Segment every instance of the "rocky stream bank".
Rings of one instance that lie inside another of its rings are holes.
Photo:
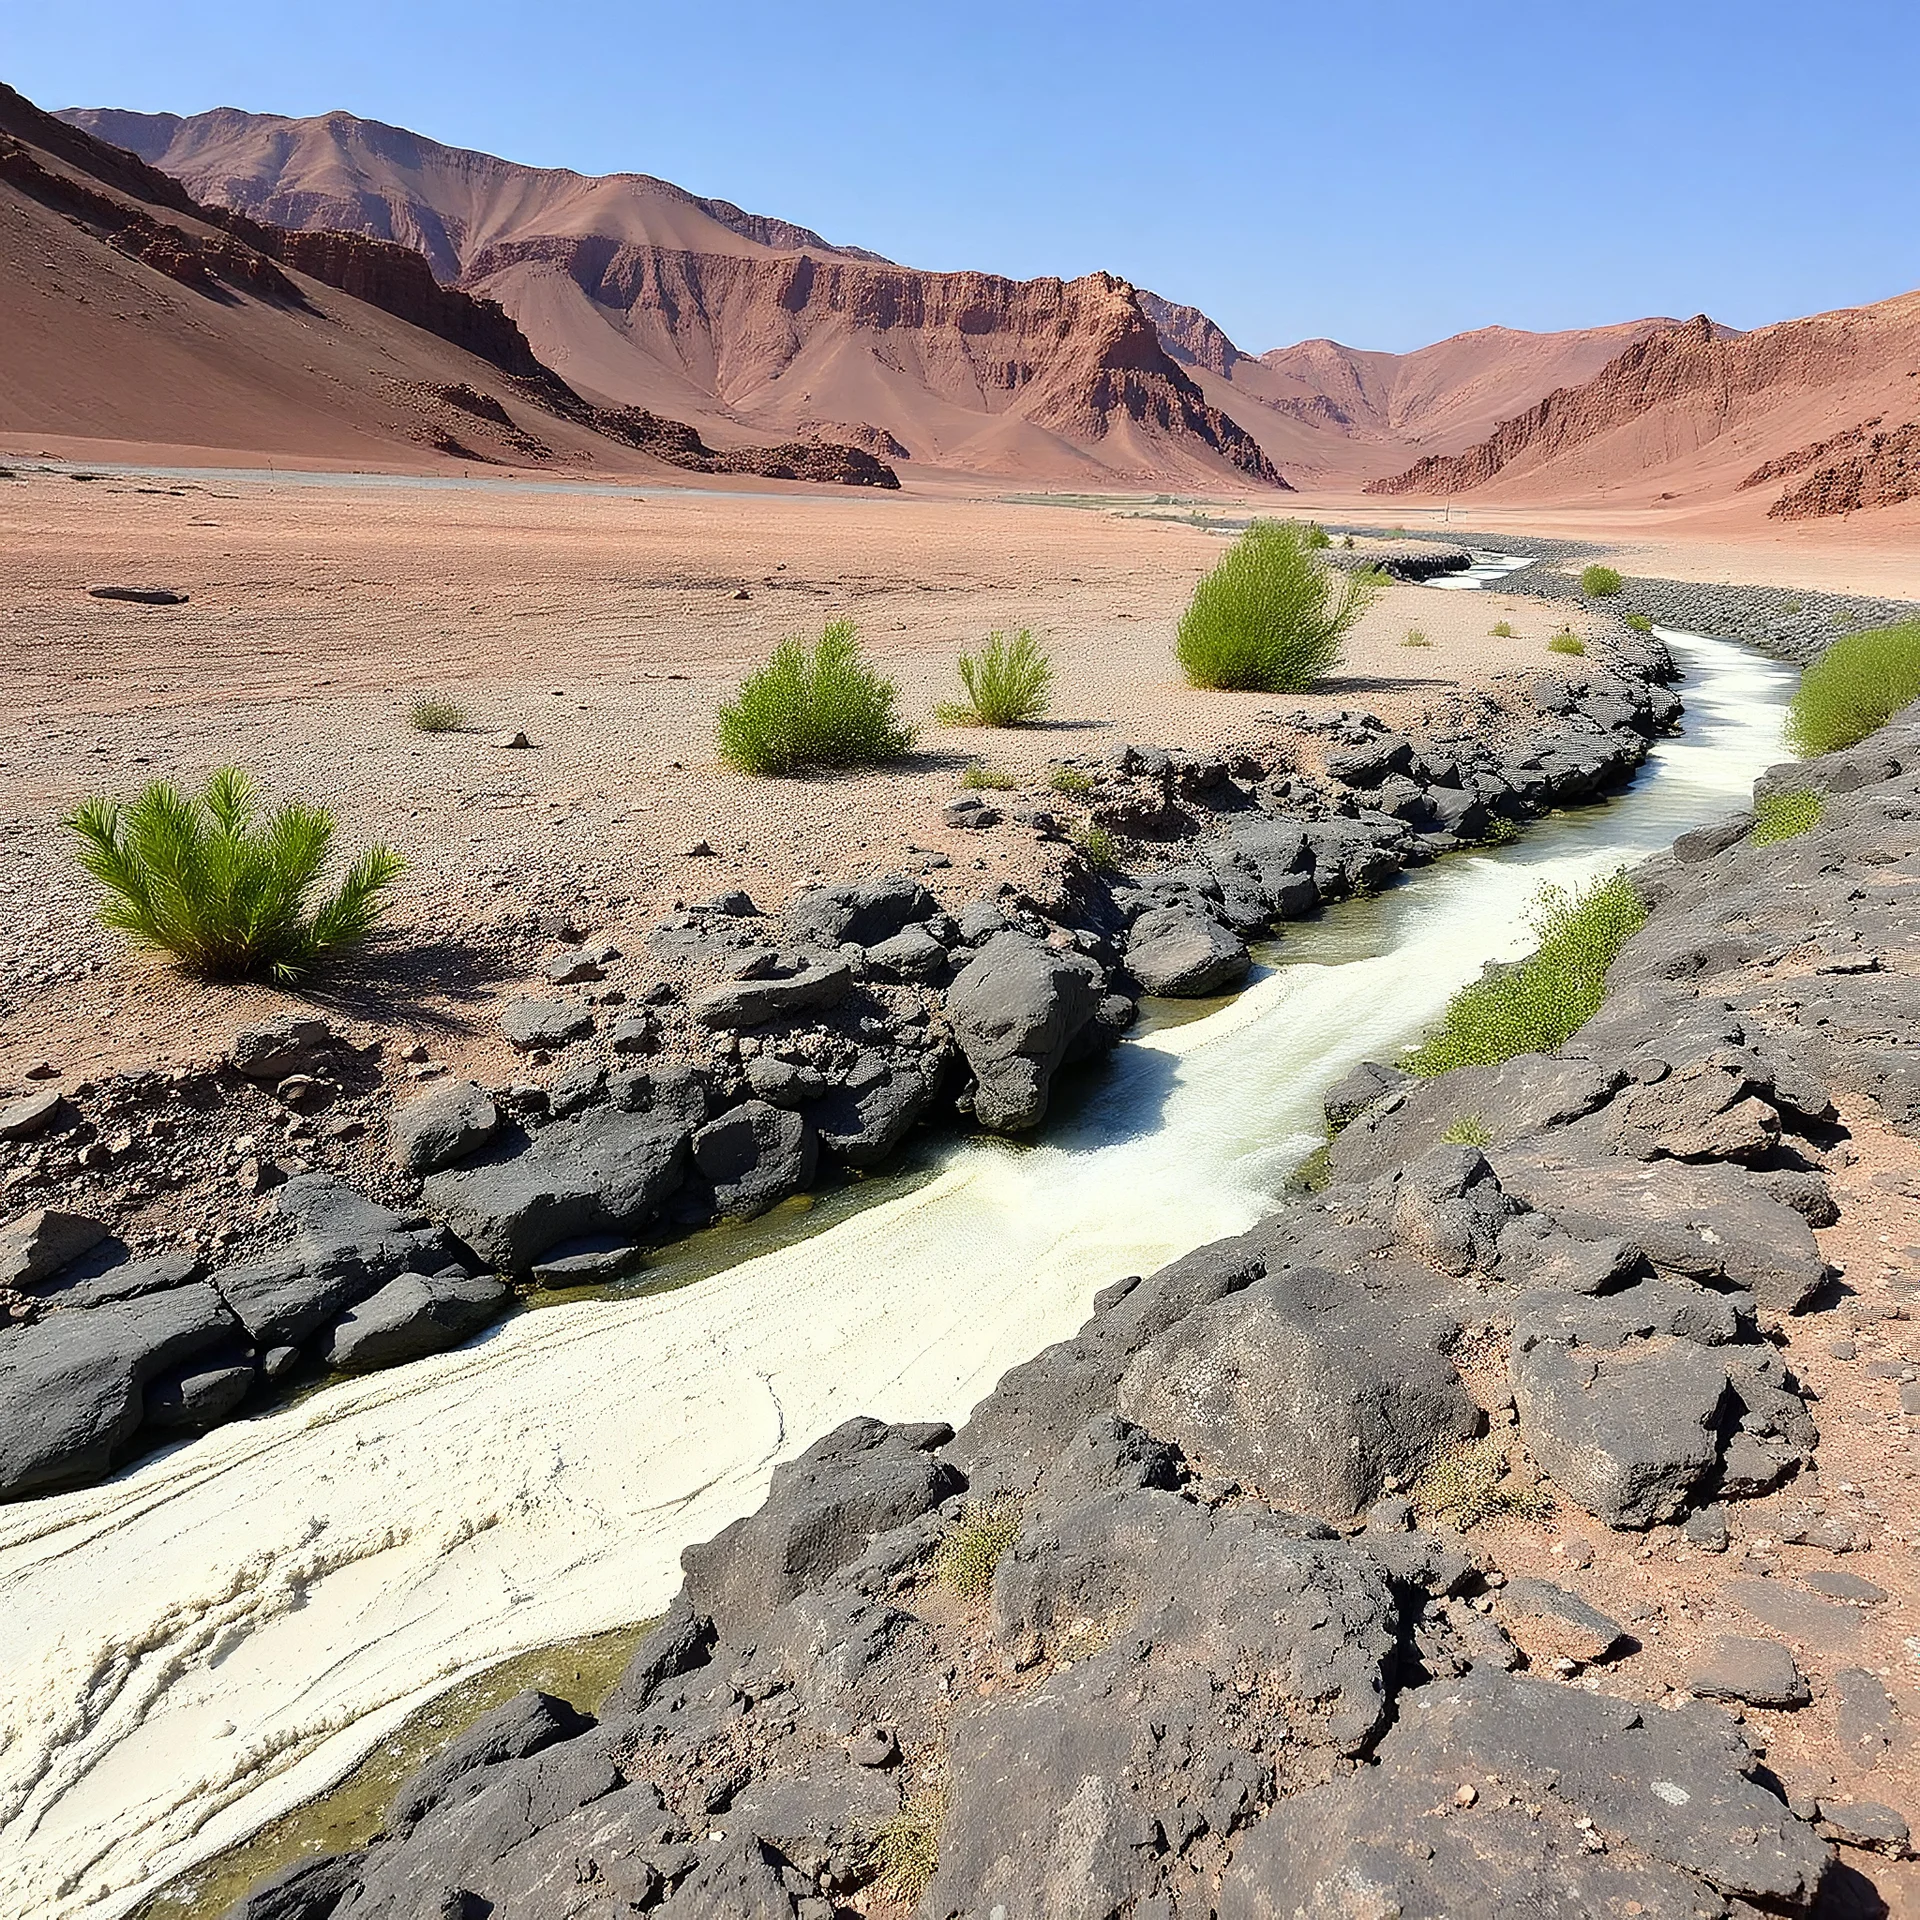
[[[140,1449],[203,1431],[327,1375],[387,1367],[459,1344],[530,1291],[604,1283],[640,1266],[651,1247],[720,1217],[750,1217],[825,1178],[858,1177],[928,1124],[1025,1133],[1042,1124],[1054,1076],[1110,1049],[1133,1017],[1137,995],[1217,995],[1247,977],[1250,939],[1449,851],[1510,833],[1543,810],[1597,796],[1624,779],[1679,710],[1665,647],[1625,631],[1593,656],[1455,698],[1441,725],[1412,738],[1354,711],[1298,729],[1296,746],[1202,757],[1137,747],[1083,769],[1075,804],[1124,856],[1110,868],[1075,851],[1047,794],[960,793],[946,808],[955,826],[1030,835],[1048,851],[1041,885],[968,898],[943,855],[800,893],[777,915],[729,892],[658,921],[632,954],[580,927],[549,956],[541,988],[506,1004],[500,1022],[527,1076],[490,1087],[448,1076],[416,1048],[402,1061],[306,1013],[248,1030],[215,1062],[67,1087],[49,1078],[0,1108],[0,1179],[20,1212],[0,1232],[0,1496],[99,1478]]]
[[[1471,1504],[1524,1521],[1557,1505],[1662,1555],[1727,1553],[1743,1504],[1801,1487],[1817,1514],[1778,1536],[1837,1551],[1860,1542],[1812,1500],[1824,1444],[1811,1392],[1781,1354],[1810,1316],[1906,1318],[1913,1272],[1836,1272],[1816,1239],[1867,1130],[1910,1142],[1920,1124],[1919,713],[1847,753],[1769,773],[1759,792],[1812,787],[1824,806],[1810,831],[1768,843],[1749,812],[1696,829],[1632,876],[1651,914],[1614,966],[1602,1010],[1559,1051],[1411,1083],[1390,1067],[1364,1070],[1330,1093],[1331,1181],[1248,1234],[1108,1288],[1079,1334],[1013,1369],[959,1430],[853,1419],[779,1470],[763,1507],[684,1555],[685,1586],[595,1719],[527,1693],[461,1734],[402,1789],[371,1846],[297,1866],[234,1909],[245,1920],[372,1920],[428,1913],[542,1920],[656,1911],[689,1920],[908,1913],[971,1920],[1076,1915],[1748,1915],[1876,1910],[1872,1876],[1907,1847],[1905,1821],[1867,1796],[1813,1797],[1769,1769],[1769,1718],[1799,1712],[1814,1687],[1777,1638],[1731,1642],[1674,1694],[1641,1683],[1642,1637],[1567,1583],[1511,1574],[1483,1535],[1435,1523]],[[1815,1675],[1862,1727],[1897,1737],[1898,1712],[1873,1670]],[[1874,1605],[1872,1583],[1830,1574],[1820,1590]],[[1750,1575],[1780,1563],[1737,1542]]]

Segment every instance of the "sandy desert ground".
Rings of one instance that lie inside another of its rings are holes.
[[[88,793],[130,794],[155,774],[192,782],[227,761],[247,765],[272,794],[321,801],[338,810],[345,847],[384,836],[410,861],[393,915],[405,970],[362,969],[339,1009],[391,1032],[417,1022],[441,1059],[481,1062],[490,1047],[487,1005],[522,981],[564,920],[617,939],[662,910],[739,885],[772,904],[808,878],[937,851],[969,880],[1030,877],[1032,837],[944,829],[938,807],[975,760],[1036,780],[1057,760],[1113,754],[1126,741],[1204,749],[1272,734],[1276,711],[1361,705],[1404,723],[1457,685],[1538,662],[1559,615],[1519,598],[1392,587],[1349,641],[1346,669],[1308,701],[1194,691],[1179,678],[1171,647],[1180,607],[1224,542],[1188,524],[994,500],[727,493],[138,476],[27,470],[0,488],[0,616],[8,625],[8,722],[0,741],[0,823],[25,910],[0,946],[0,1084],[44,1059],[75,1075],[217,1051],[250,1010],[284,999],[263,989],[191,987],[95,928],[57,821]],[[850,616],[924,728],[919,752],[897,770],[772,784],[727,772],[714,756],[715,711],[778,640]],[[956,693],[955,656],[998,627],[1042,636],[1058,668],[1053,711],[1041,726],[993,733],[933,726],[933,704]],[[99,581],[163,583],[191,595],[184,607],[147,607],[88,598]],[[469,716],[465,731],[429,737],[409,727],[411,702],[448,696]],[[526,751],[490,744],[524,730]],[[1516,637],[1488,635],[1504,614]]]

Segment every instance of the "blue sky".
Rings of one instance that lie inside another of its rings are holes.
[[[45,106],[111,105],[188,113],[223,104],[299,115],[339,107],[530,163],[649,172],[920,266],[1068,276],[1100,267],[1207,310],[1251,351],[1322,333],[1359,346],[1400,349],[1489,322],[1546,329],[1701,310],[1742,327],[1920,286],[1920,8],[1910,0],[1621,0],[1429,3],[1259,0],[1238,9],[1059,0],[808,4],[498,4],[496,0],[249,0],[12,0],[0,9],[0,77]]]

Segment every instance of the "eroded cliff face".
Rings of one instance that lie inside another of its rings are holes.
[[[921,272],[641,174],[592,178],[445,147],[405,130],[337,113],[300,121],[221,110],[188,118],[78,109],[66,116],[168,170],[204,200],[295,231],[336,230],[417,250],[442,284],[498,303],[525,331],[533,352],[597,405],[689,419],[712,440],[762,433],[787,441],[844,436],[872,453],[1009,476],[1111,475],[1135,480],[1285,483],[1251,434],[1213,404],[1164,345],[1141,295],[1110,275],[1019,281],[986,274]],[[329,240],[317,265],[384,288],[418,324],[434,325],[428,292],[377,254],[355,260]],[[1227,364],[1235,350],[1202,315],[1183,309],[1205,364]]]
[[[1164,346],[1135,289],[1110,274],[1022,281],[976,272],[932,273],[840,256],[723,254],[613,242],[593,235],[543,237],[489,247],[467,264],[463,285],[496,286],[527,267],[563,273],[652,360],[673,368],[739,418],[783,427],[804,425],[779,382],[797,369],[815,382],[859,381],[873,426],[916,449],[952,453],[973,423],[928,420],[925,398],[968,414],[1018,418],[1074,444],[1110,451],[1109,464],[1146,475],[1169,474],[1209,455],[1249,478],[1275,487],[1287,484],[1250,435],[1209,401]]]
[[[1864,509],[1894,505],[1920,496],[1920,421],[1881,431],[1868,431],[1877,421],[1855,431],[1839,458],[1825,458],[1833,446],[1816,449],[1821,461],[1805,480],[1785,493],[1769,507],[1769,517],[1783,519],[1842,515]]]
[[[1794,439],[1805,442],[1808,419],[1828,427],[1831,438],[1764,463],[1738,484],[1752,486],[1808,463],[1829,449],[1861,438],[1864,428],[1841,425],[1849,417],[1858,422],[1860,397],[1920,366],[1920,296],[1909,295],[1872,306],[1796,319],[1742,335],[1730,335],[1704,315],[1631,344],[1584,386],[1557,389],[1461,454],[1428,456],[1402,473],[1371,482],[1366,491],[1383,494],[1461,492],[1503,477],[1537,476],[1549,491],[1554,465],[1627,427],[1645,427],[1611,455],[1593,455],[1615,481],[1683,455],[1697,454],[1737,427],[1762,441],[1791,422],[1801,423]]]

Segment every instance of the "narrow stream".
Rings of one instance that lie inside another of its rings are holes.
[[[1271,1207],[1287,1172],[1320,1140],[1320,1092],[1357,1060],[1394,1055],[1486,961],[1526,949],[1528,901],[1543,882],[1580,883],[1663,846],[1688,826],[1739,803],[1758,770],[1778,758],[1790,671],[1726,643],[1667,635],[1685,669],[1686,734],[1661,744],[1631,790],[1608,805],[1552,817],[1508,849],[1445,859],[1383,895],[1287,931],[1247,992],[1203,1018],[1150,1030],[1085,1082],[1041,1145],[963,1142],[887,1197],[794,1244],[773,1244],[693,1286],[524,1313],[462,1351],[354,1382],[146,1459],[109,1484],[0,1510],[0,1911],[106,1917],[330,1784],[450,1681],[532,1647],[648,1617],[676,1587],[678,1551],[758,1504],[773,1466],[852,1413],[958,1422],[1008,1367],[1078,1326],[1099,1286],[1251,1224]]]

